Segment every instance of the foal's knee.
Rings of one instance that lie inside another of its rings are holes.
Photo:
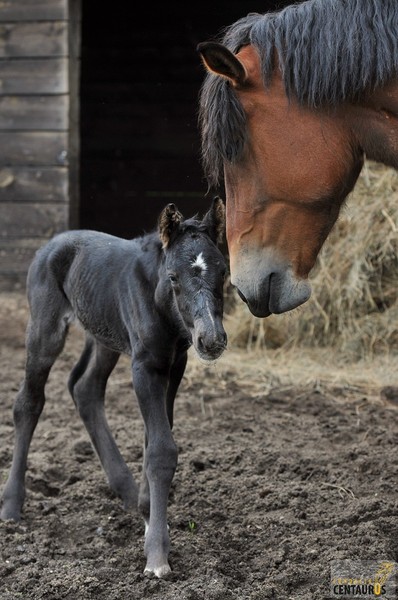
[[[69,389],[80,416],[84,420],[92,414],[93,406],[93,401],[96,401],[102,396],[99,394],[97,382],[95,375],[87,368],[77,379],[73,372],[71,373],[68,384]]]
[[[82,388],[81,382],[77,382],[79,383],[75,385],[73,398],[80,417],[84,423],[88,423],[93,416],[93,412],[95,411],[95,407],[93,402],[86,389]]]
[[[166,444],[148,444],[145,453],[145,477],[140,487],[138,503],[138,508],[148,524],[153,500],[152,494],[153,490],[152,485],[160,486],[160,488],[163,498],[167,500],[171,483],[177,466],[178,451],[173,439]]]
[[[177,466],[178,454],[177,447],[174,440],[170,439],[166,443],[154,444],[149,443],[146,452],[146,474],[149,480],[154,478],[158,480],[161,479],[165,480],[172,479]]]
[[[44,389],[40,387],[37,389],[34,387],[26,385],[28,384],[24,381],[16,397],[13,407],[13,420],[16,427],[28,419],[32,419],[37,420],[40,416],[45,402]]]
[[[76,398],[75,398],[77,390],[75,389],[78,383],[87,371],[89,363],[93,353],[93,341],[87,338],[86,343],[81,356],[76,364],[73,368],[70,374],[68,381],[68,389],[71,396],[76,405]]]

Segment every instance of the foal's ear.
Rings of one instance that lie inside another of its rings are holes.
[[[221,44],[216,42],[205,42],[198,44],[197,49],[201,56],[201,58],[206,69],[216,75],[222,76],[227,79],[236,87],[242,86],[247,80],[247,73],[245,68],[241,61],[227,48]]]
[[[202,221],[208,231],[210,236],[215,243],[221,245],[224,239],[225,227],[226,220],[225,217],[225,207],[223,202],[221,198],[217,196],[214,199],[211,207],[204,217]]]
[[[175,204],[171,203],[164,208],[159,217],[158,224],[159,235],[164,249],[168,247],[169,243],[172,235],[178,228],[180,224],[183,220],[183,216],[178,210]]]

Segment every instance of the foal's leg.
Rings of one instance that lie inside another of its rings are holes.
[[[62,296],[57,297],[57,291],[51,295],[50,290],[44,290],[50,295],[46,302],[41,294],[37,293],[31,304],[31,316],[28,328],[26,347],[26,363],[25,376],[15,402],[13,412],[15,431],[15,441],[12,464],[7,482],[3,492],[0,518],[4,520],[9,519],[19,520],[25,496],[25,474],[30,443],[45,402],[44,388],[52,365],[63,348],[68,326],[67,314],[69,307]]]
[[[187,353],[185,350],[182,354],[177,357],[173,365],[170,373],[170,377],[166,401],[166,406],[170,427],[173,428],[174,412],[174,404],[175,398],[179,388],[182,378],[184,374],[187,362]]]
[[[107,381],[118,360],[120,354],[103,346],[87,335],[85,348],[79,361],[72,371],[68,386],[86,428],[92,441],[108,479],[110,486],[117,495],[121,497],[125,509],[137,507],[138,488],[128,467],[121,455],[107,423],[104,406],[104,400]]]
[[[187,361],[187,352],[183,350],[183,354],[179,354],[172,367],[170,372],[169,383],[167,391],[166,404],[166,410],[171,430],[173,426],[174,401],[186,367]],[[143,475],[139,493],[139,508],[145,520],[146,530],[147,532],[150,512],[150,496],[148,479],[146,475],[147,464],[146,457],[146,450],[148,442],[146,433],[145,435],[144,448]]]
[[[166,407],[166,398],[169,380],[168,373],[156,368],[146,359],[133,361],[133,378],[134,386],[145,425],[145,431],[147,442],[144,464],[145,474],[148,482],[150,498],[150,511],[145,540],[145,552],[147,559],[145,573],[153,573],[160,578],[170,572],[168,558],[170,543],[167,522],[167,509],[170,486],[173,478],[177,463],[177,448],[172,435]]]

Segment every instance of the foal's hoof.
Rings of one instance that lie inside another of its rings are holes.
[[[17,522],[19,522],[21,518],[21,512],[20,510],[15,508],[16,507],[7,506],[7,504],[4,504],[0,512],[0,520],[3,521],[7,521],[11,520]]]
[[[158,567],[152,568],[147,565],[144,571],[144,575],[149,576],[149,577],[154,576],[158,578],[162,578],[167,576],[167,575],[171,573],[171,569],[167,562],[166,564],[163,565]]]
[[[138,504],[137,497],[133,495],[123,499],[123,509],[128,512],[134,511],[138,510],[137,509]]]

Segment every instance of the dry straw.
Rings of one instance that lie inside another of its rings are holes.
[[[312,297],[305,305],[287,314],[261,319],[253,317],[242,302],[236,298],[234,291],[228,292],[230,309],[226,313],[226,324],[229,336],[230,347],[245,347],[249,349],[274,348],[288,349],[299,346],[309,348],[330,347],[344,354],[350,359],[370,358],[376,354],[398,353],[398,173],[392,169],[367,161],[354,190],[350,195],[333,230],[321,251],[318,262],[310,277],[313,289]]]

